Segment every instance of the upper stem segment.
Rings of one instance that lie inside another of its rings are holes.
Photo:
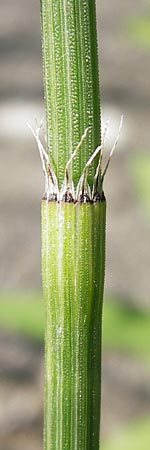
[[[47,145],[50,158],[53,168],[58,179],[58,185],[61,187],[64,177],[65,166],[72,152],[79,142],[84,131],[88,126],[90,128],[89,132],[70,168],[74,184],[77,185],[84,167],[89,157],[94,150],[100,143],[100,106],[97,45],[95,0],[41,0],[41,6],[42,40],[43,56],[44,78],[44,90],[47,126]],[[89,170],[88,182],[92,187],[93,177],[97,161],[95,160]]]

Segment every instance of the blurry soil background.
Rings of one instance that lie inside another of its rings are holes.
[[[13,316],[13,310],[10,306],[12,292],[24,293],[32,290],[41,292],[40,245],[40,202],[44,185],[40,161],[36,145],[26,123],[28,122],[35,128],[35,115],[39,120],[44,117],[40,30],[40,1],[30,0],[1,0],[0,11],[0,203],[0,282],[1,294],[0,369],[0,450],[42,450],[43,402],[43,340],[26,334],[18,325],[12,327],[10,315]],[[150,256],[149,248],[150,220],[149,195],[150,191],[150,158],[149,147],[150,113],[150,8],[149,1],[97,0],[98,31],[101,71],[102,122],[110,121],[106,146],[109,150],[116,136],[121,114],[124,113],[124,123],[120,141],[105,181],[105,191],[108,202],[107,213],[107,263],[105,291],[107,295],[106,304],[118,302],[125,310],[148,318],[149,300],[149,278]],[[147,416],[150,408],[150,394],[147,362],[128,350],[124,328],[124,351],[117,345],[107,345],[103,353],[102,422],[102,436],[104,441],[130,423]],[[30,301],[27,294],[26,307],[30,317]],[[3,316],[10,318],[9,325],[4,323]],[[6,316],[4,312],[3,295],[7,292],[5,300]],[[147,336],[146,341],[150,340],[150,333],[147,325]],[[114,332],[116,327],[114,318]]]

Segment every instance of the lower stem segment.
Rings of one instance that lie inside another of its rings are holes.
[[[106,205],[105,201],[94,204],[77,204],[50,202],[42,200],[42,269],[45,309],[45,401],[44,424],[44,450],[99,450],[100,406],[101,362],[102,305],[103,301],[105,251],[105,219]]]

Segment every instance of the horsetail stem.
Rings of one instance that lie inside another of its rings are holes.
[[[58,180],[59,188],[63,182],[65,166],[86,128],[90,126],[90,131],[86,139],[83,143],[81,151],[77,155],[74,163],[70,169],[72,174],[72,180],[76,186],[89,156],[100,143],[100,105],[99,88],[98,65],[96,27],[96,21],[95,0],[41,0],[42,47],[43,51],[44,83],[44,89],[47,130],[47,146],[51,161]],[[92,185],[92,180],[96,166],[96,160],[89,172],[89,184]]]
[[[42,200],[42,239],[43,243],[42,258],[43,285],[44,289],[45,305],[45,385],[44,450],[99,450],[100,403],[101,359],[102,299],[103,295],[105,249],[105,202],[101,202],[94,205],[89,203],[84,204],[56,203]]]
[[[45,190],[41,210],[42,234],[42,272],[45,312],[45,362],[44,427],[44,450],[98,450],[100,434],[100,396],[101,374],[101,340],[105,253],[105,224],[106,204],[102,186],[101,164],[100,107],[97,46],[95,0],[41,0],[42,47],[43,51],[44,89],[46,116],[47,152],[44,149],[39,138],[39,128],[35,134],[42,162],[45,179]]]

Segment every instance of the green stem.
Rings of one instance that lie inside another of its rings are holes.
[[[38,144],[45,176],[45,194],[42,203],[42,272],[45,306],[45,393],[44,432],[44,450],[99,450],[101,362],[101,338],[105,251],[105,214],[106,204],[102,190],[101,166],[98,175],[94,178],[99,159],[97,146],[101,144],[100,125],[100,105],[97,46],[95,0],[41,0],[41,14],[45,104],[46,116],[47,154],[40,144],[38,130],[35,136]]]
[[[100,400],[101,358],[101,339],[102,311],[104,276],[105,246],[105,212],[106,206],[105,201],[95,204],[73,204],[50,202],[42,200],[42,268],[46,318],[45,351],[45,407],[44,450],[99,450]]]
[[[65,166],[72,152],[79,142],[84,131],[88,126],[91,128],[81,150],[77,155],[72,168],[72,180],[76,186],[78,181],[89,156],[100,143],[100,105],[99,88],[98,65],[96,27],[96,23],[95,0],[41,0],[41,6],[42,41],[43,55],[44,79],[44,90],[46,114],[47,126],[47,144],[51,162],[56,175],[58,179],[58,185],[61,187],[64,177]],[[96,159],[89,171],[89,184],[92,185],[92,181],[96,166]]]

